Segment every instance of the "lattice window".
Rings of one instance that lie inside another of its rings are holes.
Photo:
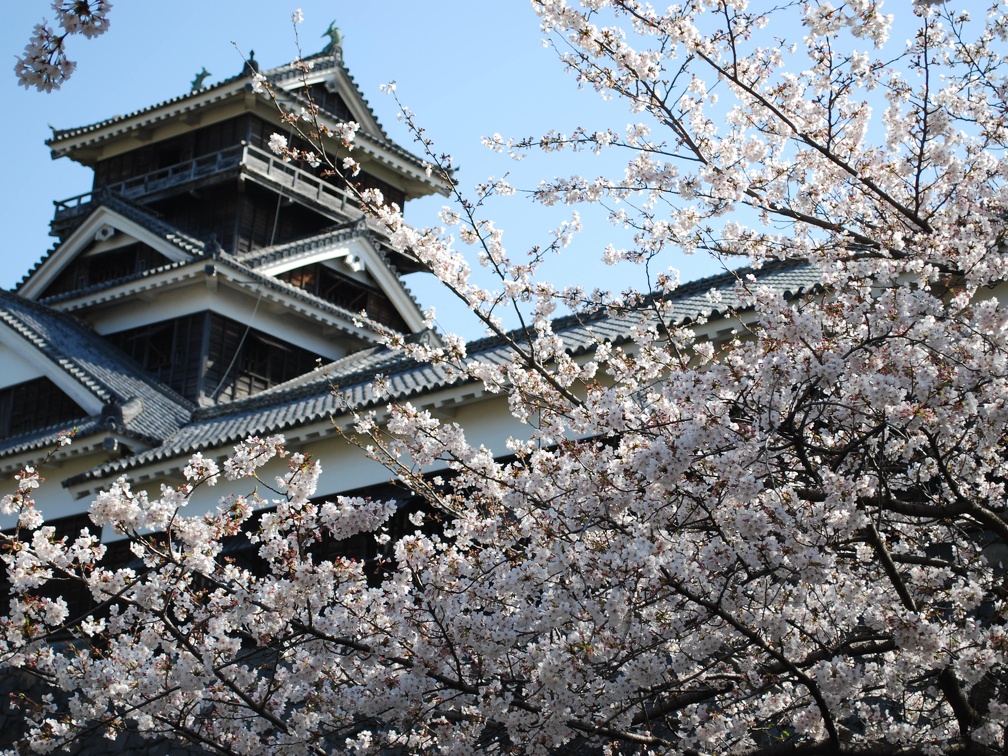
[[[364,311],[372,320],[404,333],[409,331],[406,324],[387,296],[378,289],[367,286],[320,263],[316,263],[280,274],[278,277],[291,284],[354,313]]]
[[[73,420],[86,417],[87,413],[83,410],[48,378],[42,377],[12,386],[0,390],[0,438],[11,437],[63,423],[71,425]]]
[[[171,321],[157,323],[107,336],[109,340],[138,362],[151,377],[166,384],[183,396],[195,401],[199,392],[199,381],[204,347],[205,313],[198,313]]]
[[[301,89],[298,93],[306,99],[310,99],[323,111],[335,116],[338,121],[344,122],[353,120],[352,115],[344,100],[338,93],[329,91],[324,84],[318,83]]]
[[[239,399],[311,371],[317,362],[317,354],[275,339],[264,333],[223,317],[211,315],[205,395],[217,401]]]

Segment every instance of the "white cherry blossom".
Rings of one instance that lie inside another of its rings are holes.
[[[552,287],[539,268],[577,233],[578,215],[530,253],[508,249],[504,230],[484,215],[485,198],[511,192],[509,184],[489,179],[469,198],[455,182],[452,162],[416,131],[433,176],[443,177],[454,201],[437,228],[414,229],[373,190],[356,197],[394,244],[470,305],[501,348],[490,353],[447,338],[443,347],[388,342],[502,398],[520,429],[502,450],[484,448],[464,428],[416,404],[393,403],[351,416],[345,434],[425,503],[400,517],[402,502],[315,497],[322,465],[273,438],[248,438],[223,462],[195,456],[183,480],[148,495],[121,479],[92,503],[92,521],[132,540],[137,564],[115,569],[90,533],[60,537],[38,517],[39,469],[24,470],[0,505],[21,521],[1,552],[14,597],[0,625],[0,658],[74,694],[67,706],[35,712],[28,744],[40,751],[66,744],[92,724],[174,735],[231,753],[558,752],[745,754],[804,753],[996,753],[1004,749],[1008,694],[1005,576],[1008,409],[1008,207],[1003,56],[1008,23],[1003,2],[972,19],[945,4],[859,1],[760,4],[736,0],[688,0],[662,9],[632,0],[532,0],[545,34],[579,82],[626,106],[613,125],[567,126],[540,136],[487,138],[488,147],[520,158],[534,151],[626,151],[626,168],[618,176],[549,178],[531,196],[546,204],[600,203],[633,244],[596,244],[601,258],[642,265],[642,290],[615,295]],[[681,313],[678,274],[653,268],[671,248],[751,264],[726,286],[685,291],[700,312]],[[83,582],[101,608],[77,618],[46,587],[65,578]],[[807,264],[820,283],[808,291],[784,291],[761,276]],[[183,508],[197,485],[226,486],[216,512],[196,518]],[[553,318],[560,307],[591,307],[577,342]],[[604,317],[626,324],[626,339],[607,341],[589,328]],[[254,567],[228,557],[235,537],[247,545]],[[348,556],[355,537],[379,555],[370,561]],[[320,151],[326,167],[349,174],[357,166]],[[506,306],[523,327],[505,332],[499,314]],[[475,281],[474,266],[493,278],[489,287]]]

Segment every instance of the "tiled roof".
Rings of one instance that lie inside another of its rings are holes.
[[[458,371],[444,365],[419,364],[397,352],[376,347],[351,355],[304,376],[272,388],[247,399],[197,410],[188,424],[178,430],[160,446],[88,471],[69,482],[76,483],[101,479],[152,463],[185,457],[198,450],[217,448],[235,443],[250,435],[274,433],[343,414],[347,407],[362,410],[392,401],[402,401],[465,382]],[[573,353],[589,352],[600,342],[627,343],[636,328],[653,324],[653,314],[645,307],[618,313],[599,311],[583,315],[571,315],[554,321],[553,328]],[[683,285],[668,297],[676,323],[690,322],[702,314],[712,319],[726,314],[737,305],[733,292],[734,286],[747,271],[730,272]],[[812,291],[818,284],[818,275],[810,265],[791,262],[776,262],[765,265],[759,276],[759,284],[779,289],[792,297]],[[468,359],[503,364],[511,358],[511,348],[500,338],[492,337],[472,342],[467,346]],[[372,382],[376,374],[384,375],[384,392],[376,396]],[[721,296],[711,298],[712,289]]]
[[[359,220],[353,220],[333,227],[311,236],[293,241],[260,248],[236,255],[236,259],[253,268],[257,269],[285,259],[302,255],[318,249],[323,249],[342,242],[368,235],[365,225]]]
[[[304,303],[300,308],[289,304],[291,309],[303,312],[320,311],[336,318],[336,322],[326,321],[329,325],[359,338],[376,338],[378,331],[367,318],[277,278],[261,274],[225,253],[220,253],[214,257],[199,261],[195,266],[193,261],[184,261],[168,264],[85,288],[44,298],[40,301],[47,305],[60,304],[80,298],[87,298],[90,305],[104,292],[110,292],[102,301],[108,301],[129,297],[145,289],[156,289],[160,284],[156,277],[176,271],[176,280],[206,275],[204,264],[211,263],[229,266],[245,284],[257,284],[289,299]],[[131,283],[137,285],[129,289],[116,292],[111,291]]]
[[[276,278],[258,272],[255,268],[265,264],[263,260],[280,259],[304,249],[325,246],[344,238],[353,238],[362,233],[355,224],[343,230],[335,230],[302,240],[258,250],[254,253],[237,256],[211,249],[209,245],[180,231],[139,206],[108,191],[96,194],[93,211],[105,206],[131,219],[189,254],[189,259],[167,264],[83,288],[42,298],[40,301],[50,305],[85,297],[91,297],[129,283],[151,279],[173,270],[182,271],[194,262],[220,262],[229,265],[245,280],[256,283],[337,317],[342,321],[342,329],[348,332],[360,330],[353,324],[368,321],[359,314]],[[43,258],[21,282],[20,287],[48,257],[56,252],[58,248]],[[202,275],[204,268],[193,268],[188,275]],[[408,289],[403,284],[402,289],[416,303]],[[385,258],[394,275],[398,276],[390,261]],[[365,326],[365,330],[375,333],[375,329]]]
[[[244,68],[240,73],[213,84],[159,102],[124,114],[120,114],[84,126],[61,129],[53,128],[53,135],[49,142],[51,144],[70,138],[97,131],[108,126],[151,113],[168,106],[181,103],[209,92],[227,89],[231,85],[250,77]],[[294,65],[290,63],[276,68],[263,71],[262,75],[272,79],[276,73],[278,80],[289,78]],[[328,65],[326,59],[319,60],[320,56],[313,56],[317,66],[333,67],[336,63],[335,59]]]
[[[344,223],[312,236],[255,250],[235,256],[243,263],[255,269],[262,268],[279,261],[304,255],[316,250],[321,250],[345,241],[358,238],[367,238],[371,240],[373,248],[397,281],[401,289],[420,311],[420,304],[404,281],[391,257],[391,252],[379,236],[369,229],[363,218]]]
[[[39,429],[15,436],[0,439],[0,458],[11,455],[25,454],[53,449],[59,444],[61,435],[69,430],[74,430],[77,438],[84,438],[99,432],[103,429],[102,417],[96,415],[89,417],[85,417],[56,424],[47,428]]]
[[[158,110],[167,106],[178,104],[209,91],[222,90],[244,76],[235,76],[208,87],[183,94],[125,114],[121,114],[87,125],[62,129],[53,128],[53,136],[46,142],[51,146],[61,141],[97,131],[103,128],[135,118]]]
[[[374,334],[379,333],[381,329],[373,327],[373,323],[359,313],[351,311],[293,285],[272,276],[265,275],[226,253],[220,253],[216,259],[226,262],[232,266],[251,282],[260,284],[265,287],[306,303],[314,307],[339,317],[344,323],[337,326],[348,333],[354,331],[370,331]],[[361,323],[361,328],[354,324]]]
[[[136,287],[130,292],[133,294],[137,293],[137,289],[144,289],[154,287],[153,278],[171,271],[182,271],[188,266],[193,265],[191,260],[176,261],[135,273],[101,282],[93,285],[42,297],[38,301],[47,305],[53,305],[81,298],[92,298],[125,284],[140,282],[147,278],[152,282],[144,286]]]
[[[106,406],[98,417],[109,429],[151,442],[156,442],[173,435],[190,417],[195,406],[164,386],[143,376],[139,366],[91,330],[71,317],[25,299],[11,292],[0,291],[0,321],[16,332],[61,371],[70,376]],[[15,453],[50,435],[50,428],[34,434],[0,441],[0,454]]]
[[[141,205],[126,199],[109,190],[104,189],[96,192],[84,207],[90,206],[83,217],[82,221],[101,207],[105,207],[157,234],[192,258],[199,257],[207,253],[207,246],[204,241],[185,233],[165,222]],[[20,289],[38,270],[43,264],[60,250],[62,245],[56,245],[42,256],[22,278],[15,288]],[[111,282],[107,282],[93,288],[106,288]],[[68,293],[74,297],[78,292]]]
[[[219,82],[136,110],[82,126],[63,129],[53,128],[53,135],[46,143],[52,147],[63,141],[99,131],[105,128],[154,113],[164,108],[184,104],[188,101],[212,93],[227,97],[238,83],[250,78],[244,69],[240,74],[230,77]],[[361,133],[360,136],[393,152],[410,162],[419,163],[419,158],[391,141],[375,115],[368,101],[361,92],[356,82],[339,57],[329,54],[319,53],[304,59],[313,64],[313,70],[340,69],[356,92],[357,98],[379,130],[378,134]],[[261,72],[266,78],[279,84],[301,74],[292,62]],[[301,100],[295,93],[284,90],[284,94],[295,100]]]
[[[125,217],[138,223],[153,232],[159,235],[183,251],[194,257],[202,256],[209,250],[205,241],[184,232],[166,222],[147,208],[110,191],[100,189],[95,195],[94,200]]]

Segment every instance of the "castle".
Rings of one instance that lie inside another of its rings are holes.
[[[206,87],[199,76],[188,93],[146,108],[82,127],[56,130],[48,142],[54,157],[66,157],[94,170],[92,191],[57,203],[50,229],[58,241],[14,288],[0,294],[0,474],[12,490],[14,474],[48,456],[38,506],[58,537],[96,529],[87,514],[92,499],[121,476],[155,496],[161,483],[179,484],[191,455],[224,458],[235,444],[252,435],[285,434],[287,446],[323,461],[318,497],[363,493],[397,501],[393,535],[421,502],[339,431],[353,429],[353,411],[382,410],[391,401],[405,401],[463,426],[470,440],[506,455],[508,439],[528,432],[509,412],[507,397],[439,365],[421,364],[382,344],[381,333],[396,332],[406,340],[440,343],[402,279],[417,263],[394,247],[340,179],[307,162],[286,161],[268,148],[274,133],[303,150],[281,110],[318,107],[320,124],[333,129],[347,120],[359,124],[353,155],[360,165],[357,188],[375,188],[400,207],[414,198],[448,189],[426,173],[423,162],[388,138],[346,68],[335,43],[307,60],[310,71],[292,63],[259,72],[252,61],[239,75]],[[700,335],[715,339],[732,329],[732,273],[680,286],[669,303],[676,320],[695,322]],[[552,324],[574,355],[590,353],[601,341],[633,348],[633,332],[654,316],[644,308],[617,314],[601,311],[568,316]],[[760,274],[763,282],[797,295],[816,285],[808,266],[769,263]],[[392,549],[368,536],[325,546],[374,566]],[[506,339],[489,338],[467,344],[468,358],[502,363],[512,358]],[[128,539],[104,529],[108,563],[121,566],[134,560]],[[80,586],[53,584],[75,616],[90,609],[91,595]],[[202,486],[190,500],[187,515],[212,510],[223,492]],[[24,730],[24,719],[5,702],[0,711],[5,744]],[[225,558],[256,564],[247,538],[226,547]],[[4,693],[19,693],[31,680],[15,674],[0,678]],[[124,740],[112,747],[117,752],[148,752],[149,743]],[[334,139],[324,149],[339,160],[346,152]],[[276,98],[257,90],[261,75]],[[376,374],[385,377],[380,395],[373,384]],[[59,442],[69,429],[75,434],[69,446]],[[15,518],[7,515],[0,529],[14,527]]]
[[[359,124],[353,155],[360,165],[357,188],[376,188],[398,205],[447,188],[426,173],[423,162],[388,138],[344,64],[337,38],[302,67],[292,63],[259,72],[253,59],[239,75],[206,87],[198,76],[190,92],[140,110],[81,127],[55,130],[48,143],[55,158],[66,157],[94,170],[92,191],[57,203],[51,229],[58,242],[10,292],[0,291],[0,472],[5,479],[54,450],[45,470],[47,481],[39,499],[45,518],[63,534],[88,526],[87,507],[94,495],[124,474],[136,488],[176,482],[192,453],[221,457],[248,435],[286,434],[288,445],[324,461],[319,495],[386,490],[391,474],[333,430],[350,425],[350,412],[406,399],[458,423],[487,448],[505,450],[508,436],[522,433],[504,398],[433,365],[418,364],[380,343],[382,330],[437,344],[402,276],[418,265],[391,245],[340,179],[307,162],[286,162],[267,146],[274,133],[303,148],[278,105],[292,112],[317,105],[320,124],[334,129],[347,120]],[[575,350],[590,350],[601,340],[625,344],[647,313],[594,314],[558,320],[553,329]],[[735,278],[725,275],[683,286],[675,294],[675,312],[682,321],[707,314],[706,334],[716,339]],[[816,283],[806,267],[772,264],[760,274],[765,282],[796,294]],[[489,338],[467,346],[471,359],[507,360],[507,343]],[[322,146],[338,161],[346,149],[333,139]],[[729,297],[718,311],[707,294],[713,287]],[[371,384],[375,374],[384,374],[386,395],[377,397]],[[73,444],[59,447],[60,433],[75,429]],[[219,494],[211,491],[195,506],[213,507]],[[264,78],[275,100],[257,86],[257,76]]]

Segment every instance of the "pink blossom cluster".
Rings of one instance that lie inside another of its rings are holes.
[[[47,92],[57,89],[68,79],[76,67],[75,63],[67,58],[65,44],[68,37],[79,34],[89,39],[100,35],[107,31],[109,24],[108,16],[112,4],[107,0],[54,0],[52,7],[59,31],[55,30],[46,20],[36,25],[22,55],[17,58],[14,69],[19,85]]]

